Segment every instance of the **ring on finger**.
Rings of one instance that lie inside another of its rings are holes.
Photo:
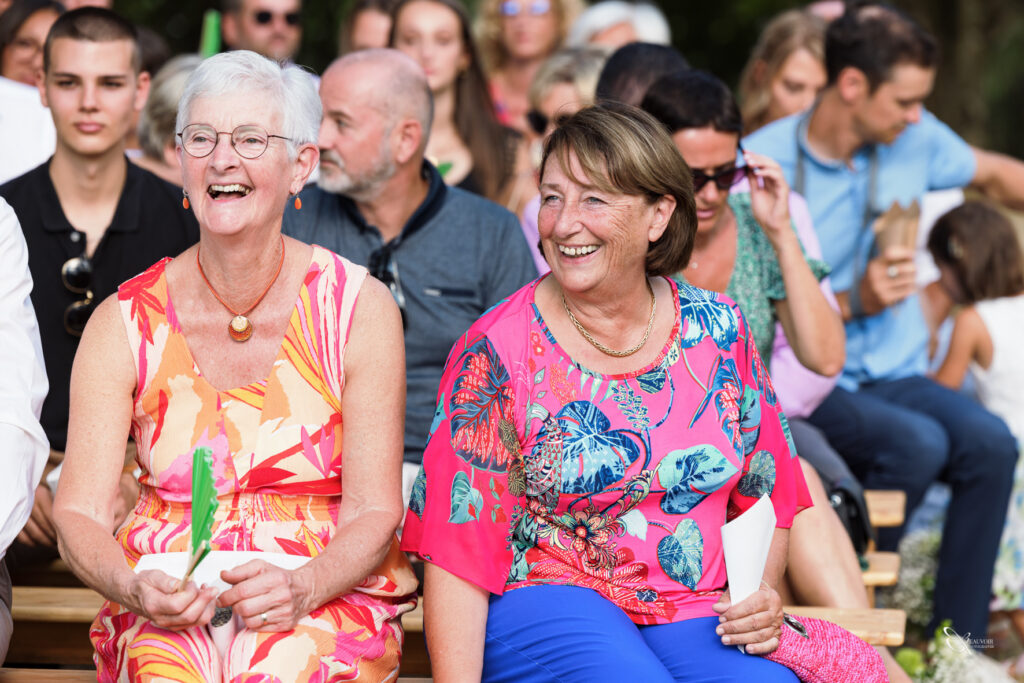
[[[894,263],[888,266],[886,273],[889,279],[893,279],[899,276],[899,268]]]
[[[268,617],[267,612],[264,612],[260,615],[261,619],[261,626],[265,626],[268,622]]]

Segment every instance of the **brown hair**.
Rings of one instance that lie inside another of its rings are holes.
[[[373,11],[384,15],[393,16],[393,11],[397,4],[397,0],[355,0],[341,24],[338,33],[338,55],[342,56],[352,51],[353,28],[358,15],[367,11]]]
[[[980,201],[968,201],[946,213],[937,220],[928,238],[927,246],[937,264],[951,266],[965,297],[965,303],[1016,295],[1024,293],[1024,255],[1015,229],[1007,218],[992,206]]]
[[[48,72],[53,41],[60,38],[69,38],[76,41],[99,42],[111,42],[121,40],[129,41],[131,45],[131,66],[136,76],[140,74],[142,66],[137,30],[132,23],[112,11],[98,7],[86,6],[68,12],[60,16],[53,25],[46,39],[43,56],[44,64],[44,72]]]
[[[749,133],[770,122],[767,120],[770,101],[770,84],[789,56],[801,49],[806,50],[824,66],[825,23],[821,18],[801,10],[791,10],[779,14],[765,26],[742,72],[738,89],[744,123]]]
[[[566,173],[577,184],[587,184],[572,175],[569,155],[574,155],[590,183],[604,192],[646,197],[652,202],[668,194],[676,199],[675,209],[662,236],[647,247],[646,270],[649,275],[673,275],[686,267],[692,251],[697,222],[691,172],[663,126],[649,114],[629,105],[613,102],[601,105],[584,108],[563,122],[547,139],[540,168],[541,178],[549,160],[554,155]]]
[[[482,0],[479,10],[476,32],[484,68],[489,75],[504,68],[508,55],[502,42],[500,7],[502,0]],[[555,43],[551,46],[552,54],[565,41],[569,28],[584,8],[583,0],[551,0],[551,10],[555,16],[557,26]]]
[[[458,18],[463,49],[468,58],[468,66],[457,76],[455,87],[454,124],[459,137],[469,149],[472,158],[474,172],[480,182],[483,193],[487,198],[502,204],[514,171],[517,136],[498,122],[470,27],[470,17],[459,0],[426,0],[450,9]],[[393,48],[395,44],[398,19],[402,9],[413,0],[398,0],[393,9],[389,45]]]

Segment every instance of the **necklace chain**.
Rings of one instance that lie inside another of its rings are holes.
[[[651,297],[651,311],[648,323],[642,339],[634,346],[628,349],[620,351],[609,348],[594,338],[575,316],[569,308],[563,291],[561,297],[563,306],[569,318],[581,335],[593,346],[606,355],[617,357],[624,357],[632,355],[641,349],[645,344],[653,327],[656,310],[656,295],[649,281],[647,281],[647,287]]]
[[[252,323],[246,316],[260,304],[278,278],[283,268],[285,256],[285,247],[283,237],[281,235],[281,257],[277,268],[273,276],[263,290],[252,304],[243,311],[237,311],[228,304],[220,295],[213,286],[206,275],[200,261],[200,246],[196,252],[196,263],[202,279],[212,294],[234,317],[228,327],[230,336],[237,341],[246,341],[251,337],[253,329]]]

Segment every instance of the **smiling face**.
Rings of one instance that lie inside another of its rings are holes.
[[[320,166],[319,186],[326,191],[347,195],[359,202],[376,196],[383,184],[396,173],[396,164],[391,145],[392,122],[375,105],[379,98],[374,92],[384,74],[370,63],[357,63],[346,65],[337,65],[327,70],[321,81],[321,98],[323,105],[323,118],[319,134]]]
[[[432,92],[437,93],[453,86],[460,72],[468,66],[469,59],[462,41],[462,32],[459,17],[453,10],[441,4],[427,0],[416,0],[403,6],[396,18],[394,47],[413,58],[423,69]]]
[[[769,84],[769,93],[768,122],[803,111],[810,107],[818,93],[825,85],[827,77],[823,64],[808,51],[801,48],[791,53],[785,60]]]
[[[263,92],[236,91],[222,95],[198,98],[192,101],[185,126],[204,123],[217,132],[217,144],[206,157],[196,158],[188,154],[179,145],[178,152],[182,167],[184,186],[197,219],[203,228],[221,234],[232,234],[257,226],[279,226],[287,197],[301,189],[303,178],[299,162],[289,159],[286,140],[271,137],[263,154],[255,159],[244,159],[232,146],[229,134],[239,126],[258,126],[273,135],[280,135],[282,115]]]
[[[59,150],[69,151],[83,157],[99,156],[115,151],[119,154],[123,148],[125,137],[133,125],[135,114],[141,110],[148,94],[149,74],[136,75],[132,66],[133,45],[128,39],[99,42],[59,38],[51,43],[49,69],[40,87],[44,104],[49,107],[56,127]]]
[[[538,227],[544,254],[555,278],[567,294],[614,294],[623,279],[643,277],[649,243],[657,240],[664,231],[675,204],[669,197],[652,203],[645,197],[605,192],[592,185],[584,173],[575,155],[569,154],[570,175],[563,167],[556,153],[548,158],[541,181],[541,205],[538,216]]]
[[[731,168],[735,168],[739,139],[737,134],[718,131],[711,127],[682,129],[672,135],[673,140],[687,164],[694,170],[698,170],[708,175],[714,175]],[[727,208],[729,190],[720,190],[712,180],[695,193],[697,213],[697,234],[704,234],[713,229]]]
[[[855,101],[854,124],[861,139],[870,143],[890,144],[902,133],[906,126],[917,123],[920,119],[924,100],[930,93],[934,84],[935,70],[907,63],[893,67],[890,78],[879,85],[873,93],[866,93],[866,82],[861,95]]]
[[[0,76],[32,86],[38,85],[43,66],[43,47],[50,28],[59,15],[51,9],[44,9],[35,12],[26,19],[18,30],[10,43],[4,47],[0,60]]]

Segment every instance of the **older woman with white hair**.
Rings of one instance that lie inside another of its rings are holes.
[[[665,16],[658,7],[646,2],[627,2],[620,0],[606,0],[592,5],[582,12],[570,28],[566,41],[566,47],[580,47],[588,45],[600,45],[613,50],[632,42],[642,42],[663,45],[671,45],[671,29]]]
[[[72,378],[68,448],[55,513],[62,553],[77,575],[108,599],[91,628],[99,680],[222,681],[252,674],[270,680],[387,680],[397,675],[402,642],[400,615],[414,605],[415,577],[398,549],[394,531],[401,517],[400,472],[404,394],[404,361],[400,315],[387,289],[342,256],[281,236],[284,206],[300,191],[317,161],[321,104],[308,76],[295,66],[280,66],[252,52],[236,51],[205,60],[188,80],[177,121],[185,197],[201,227],[199,243],[176,258],[159,261],[97,307],[83,335]],[[186,583],[158,569],[131,571],[144,555],[189,551],[194,452],[208,454],[217,502],[209,540],[214,551],[260,551],[260,558],[232,564],[218,575],[226,590]],[[129,431],[138,443],[141,491],[135,510],[115,532],[110,511]],[[215,626],[221,616],[230,608],[229,626]]]

